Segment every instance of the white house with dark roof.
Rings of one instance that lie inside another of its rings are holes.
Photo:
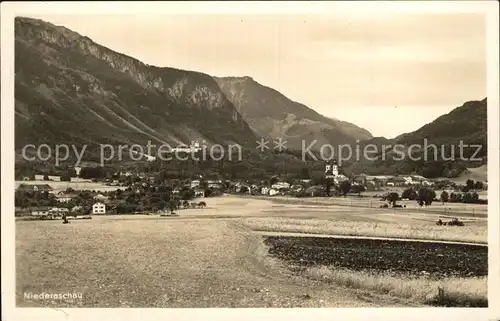
[[[107,214],[106,213],[106,206],[104,203],[100,202],[97,202],[92,205],[92,214],[99,215]]]

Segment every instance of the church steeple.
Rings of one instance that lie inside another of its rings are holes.
[[[338,171],[338,167],[337,162],[335,159],[331,161],[327,161],[325,165],[325,177],[328,178],[334,178],[339,175]]]

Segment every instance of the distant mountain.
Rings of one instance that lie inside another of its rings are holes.
[[[373,137],[368,131],[350,123],[325,117],[304,105],[290,100],[278,91],[260,84],[249,77],[226,77],[220,78],[214,77],[227,98],[232,102],[257,135],[263,137],[276,139],[280,137],[286,139],[288,148],[301,149],[303,139],[307,146],[316,139],[318,149],[323,144],[329,144],[336,145],[353,143],[357,140],[364,140]]]
[[[405,146],[406,156],[404,160],[393,160],[394,153],[388,149],[384,160],[380,152],[376,160],[369,160],[363,159],[357,162],[350,161],[347,167],[349,172],[376,174],[398,174],[414,172],[429,177],[455,177],[470,167],[476,167],[487,163],[487,98],[480,101],[469,101],[413,132],[403,134],[393,139],[388,139],[381,137],[374,138],[359,142],[360,147],[372,144],[376,145],[381,153],[383,145],[392,146],[397,144]],[[464,160],[460,158],[460,141],[465,145],[478,145],[482,146],[479,150],[475,147],[467,147],[463,149]],[[419,160],[411,160],[407,153],[409,145],[420,145],[420,148],[413,148],[412,153],[414,158],[423,158]],[[426,138],[428,147],[427,160],[423,159]],[[438,159],[434,159],[434,149],[429,145],[436,145]],[[446,158],[454,156],[455,160],[443,160],[443,151]]]
[[[30,18],[15,18],[15,145],[17,150],[26,144],[138,144],[145,145],[149,139],[155,144],[166,142],[172,145],[189,143],[193,140],[205,140],[209,143],[254,143],[255,135],[235,107],[226,97],[212,77],[203,73],[146,65],[138,60],[111,50],[94,42],[90,39],[66,28]]]
[[[457,144],[461,141],[470,144],[481,144],[487,147],[487,98],[480,101],[468,101],[461,106],[456,108],[447,114],[441,116],[432,122],[413,132],[400,135],[394,139],[396,142],[409,145],[415,143],[422,143],[424,138],[426,138],[436,144]],[[486,148],[484,155],[486,155]]]

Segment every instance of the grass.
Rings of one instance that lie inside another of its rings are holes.
[[[304,276],[317,280],[331,282],[343,286],[351,288],[367,290],[411,300],[427,305],[453,307],[488,307],[487,290],[487,277],[457,278],[448,278],[435,280],[424,277],[412,278],[405,278],[389,275],[377,275],[364,272],[353,271],[322,266],[308,268],[303,272]]]
[[[56,222],[16,222],[16,299],[18,307],[92,307],[107,308],[114,307],[157,308],[272,307],[367,307],[407,306],[405,300],[384,297],[366,300],[358,298],[356,290],[344,288],[333,288],[330,284],[290,277],[288,273],[284,274],[280,263],[267,256],[267,249],[261,245],[261,238],[240,228],[229,221],[217,220],[206,220],[190,221],[149,218],[133,220],[116,220],[105,216],[98,219],[77,221],[67,225]],[[40,293],[82,293],[82,299],[48,301],[23,299],[23,292]],[[308,298],[304,298],[304,293],[310,294]]]
[[[354,236],[383,237],[410,239],[419,239],[449,241],[457,241],[475,243],[487,243],[487,225],[471,225],[462,227],[438,226],[428,222],[424,223],[406,224],[398,223],[366,222],[342,220],[336,220],[334,221],[271,217],[265,218],[247,218],[242,221],[245,225],[254,230],[270,232],[284,232],[339,235]]]
[[[382,211],[395,211],[404,213],[410,210],[419,212],[420,213],[439,214],[474,217],[487,217],[487,205],[481,204],[449,203],[434,202],[430,207],[419,207],[416,201],[402,200],[397,203],[401,205],[406,205],[405,209],[380,209],[380,206],[387,203],[376,198],[370,197],[359,197],[355,196],[341,197],[321,197],[301,198],[281,196],[276,196],[272,197],[266,196],[252,196],[261,199],[269,199],[274,203],[281,204],[323,206],[343,206],[357,208],[371,208]]]

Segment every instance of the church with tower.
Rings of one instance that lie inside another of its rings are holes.
[[[334,184],[338,184],[343,181],[348,180],[350,179],[341,173],[340,174],[340,169],[336,160],[331,160],[333,161],[327,161],[325,165],[325,177],[326,179],[330,179]]]
[[[335,159],[334,161],[327,161],[325,165],[325,178],[330,179],[335,179],[339,174],[338,165]]]

